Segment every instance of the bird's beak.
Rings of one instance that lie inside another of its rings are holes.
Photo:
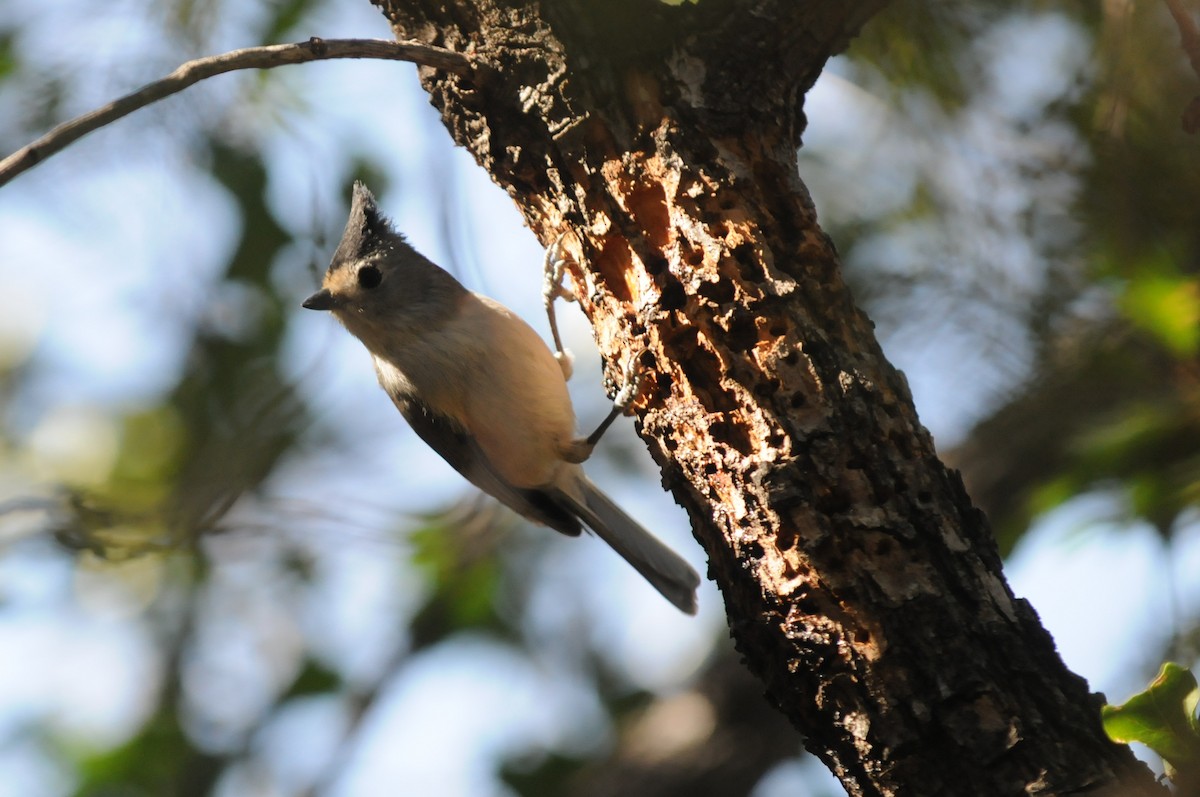
[[[327,289],[322,289],[309,297],[302,303],[302,307],[313,310],[329,310],[333,308],[335,302],[332,293]]]

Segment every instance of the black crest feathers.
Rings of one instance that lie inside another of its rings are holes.
[[[333,271],[345,264],[353,262],[385,247],[398,237],[392,228],[389,220],[380,213],[373,195],[362,182],[356,181],[353,187],[352,202],[349,216],[340,242],[331,261],[329,269]]]

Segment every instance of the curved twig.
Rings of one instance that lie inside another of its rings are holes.
[[[465,54],[426,45],[367,39],[322,39],[314,37],[304,42],[246,48],[186,62],[168,75],[93,111],[59,125],[43,136],[0,161],[0,186],[58,152],[85,135],[152,103],[179,92],[202,80],[227,72],[244,69],[268,69],[280,66],[324,59],[363,58],[407,61],[458,74],[471,74],[475,68],[473,60]]]

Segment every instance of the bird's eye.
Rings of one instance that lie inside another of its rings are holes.
[[[374,266],[367,265],[359,269],[357,273],[357,279],[359,286],[368,290],[377,287],[380,283],[382,278],[379,269]]]

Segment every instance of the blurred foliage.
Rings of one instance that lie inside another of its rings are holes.
[[[293,474],[326,455],[350,456],[286,360],[297,294],[278,267],[309,244],[271,210],[278,165],[235,120],[271,116],[272,72],[241,94],[198,99],[178,115],[189,123],[185,152],[235,210],[239,228],[227,257],[204,291],[210,309],[186,326],[177,377],[160,395],[103,409],[114,430],[115,452],[101,479],[44,484],[32,465],[23,397],[39,379],[39,352],[0,357],[0,398],[5,412],[0,467],[11,486],[1,507],[0,567],[34,561],[70,569],[62,593],[103,606],[111,588],[152,652],[128,727],[98,740],[45,713],[5,724],[0,759],[9,768],[28,744],[67,786],[47,793],[86,795],[324,794],[334,791],[373,732],[389,689],[423,661],[468,642],[525,661],[547,684],[580,681],[599,708],[586,741],[524,737],[494,755],[498,792],[526,795],[741,795],[799,753],[799,744],[722,638],[673,694],[652,694],[624,678],[575,603],[536,600],[553,555],[552,539],[469,499],[428,516],[362,519],[331,501],[288,493],[281,485],[314,486]],[[1169,546],[1200,503],[1200,222],[1200,142],[1181,133],[1178,119],[1200,81],[1188,68],[1169,15],[1161,4],[1112,1],[930,4],[898,0],[866,28],[837,68],[884,116],[876,146],[802,151],[803,168],[861,299],[897,349],[963,340],[950,381],[969,421],[950,455],[1010,551],[1039,516],[1088,492],[1124,495],[1125,521],[1148,520]],[[238,44],[304,38],[335,0],[284,0],[250,6],[212,0],[177,0],[132,7],[155,30],[162,49],[145,55],[147,78],[157,76],[169,59],[226,49],[222,31],[236,23]],[[0,141],[9,152],[79,108],[91,76],[70,74],[24,33],[16,13],[0,29]],[[355,546],[311,538],[335,525],[349,540],[360,521],[373,531],[371,561],[389,573],[390,616],[347,644],[319,609],[370,580],[336,582],[337,560]],[[1050,35],[1069,52],[1023,94],[998,67],[1024,40]],[[293,717],[320,705],[333,710],[300,736],[330,736],[319,752],[282,760],[269,746]],[[333,171],[402,185],[390,167],[348,143]],[[1179,627],[1178,648],[1195,656],[1200,629]],[[539,612],[562,615],[550,646]],[[360,647],[377,653],[354,665]]]
[[[983,351],[998,345],[1020,366],[1019,383],[1003,385],[997,397],[983,397],[993,407],[975,415],[975,429],[949,454],[1010,551],[1035,517],[1087,491],[1116,490],[1126,495],[1130,515],[1150,521],[1166,538],[1200,495],[1200,361],[1200,218],[1190,197],[1200,195],[1200,142],[1182,132],[1178,119],[1200,82],[1179,45],[1179,35],[1164,4],[1112,2],[1099,4],[979,3],[935,8],[900,0],[870,25],[854,48],[855,75],[874,88],[884,84],[901,107],[914,95],[932,95],[943,110],[924,119],[904,118],[919,134],[942,135],[946,124],[968,125],[978,116],[995,123],[995,109],[983,105],[1003,97],[986,59],[1004,52],[987,38],[1017,19],[1053,18],[1082,38],[1089,54],[1077,73],[1062,73],[1060,93],[1041,105],[1039,117],[1014,119],[1015,131],[1035,143],[1012,168],[1036,208],[1039,182],[1049,175],[1074,182],[1067,206],[1005,220],[989,219],[987,206],[972,214],[961,186],[946,186],[936,165],[913,182],[909,202],[833,233],[874,316],[892,319],[898,327],[927,323],[911,312],[917,303],[939,307],[934,316],[960,319],[958,333],[976,336]],[[860,257],[859,250],[882,225],[900,236],[930,217],[964,220],[975,235],[994,227],[1020,235],[1031,253],[1021,266],[1034,272],[1017,280],[995,273],[996,249],[963,250],[949,229],[940,247],[968,255],[937,266],[920,259],[908,274],[893,261],[886,269],[899,278],[881,282],[878,264]]]

